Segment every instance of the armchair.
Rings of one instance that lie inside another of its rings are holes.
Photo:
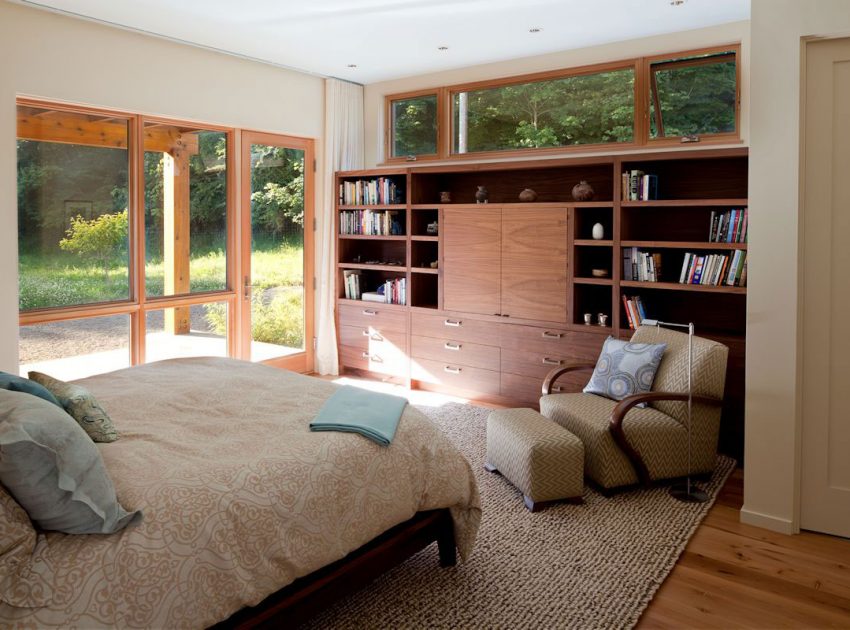
[[[687,408],[688,334],[655,327],[641,326],[630,339],[635,343],[668,343],[650,392],[630,396],[618,402],[592,394],[578,393],[554,394],[557,379],[565,373],[581,369],[593,370],[595,363],[574,363],[555,368],[544,380],[540,402],[541,413],[567,429],[581,439],[585,447],[585,475],[604,489],[636,484],[649,485],[652,481],[681,477],[688,473],[687,448]],[[700,337],[693,337],[693,413],[691,474],[711,473],[715,463],[728,350],[725,345]],[[647,407],[637,408],[638,403],[647,403]]]

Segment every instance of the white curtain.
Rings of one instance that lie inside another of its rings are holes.
[[[323,165],[324,171],[325,193],[322,207],[317,209],[316,262],[318,285],[316,295],[316,334],[317,338],[316,359],[316,371],[320,374],[338,374],[338,363],[336,333],[334,319],[335,295],[335,262],[334,203],[338,194],[334,181],[334,172],[341,170],[363,169],[364,155],[364,131],[363,90],[362,86],[335,79],[327,79],[325,83],[325,140]]]

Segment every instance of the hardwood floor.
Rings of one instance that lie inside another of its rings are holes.
[[[850,628],[850,540],[809,532],[788,536],[740,523],[739,511],[743,503],[743,471],[739,469],[732,474],[715,503],[638,624],[641,629],[730,628],[772,629],[787,628]],[[436,394],[415,391],[412,396],[414,405]],[[408,392],[402,387],[385,385],[403,396]],[[347,377],[349,382],[369,382],[369,379]],[[499,406],[474,402],[479,405],[493,407]]]

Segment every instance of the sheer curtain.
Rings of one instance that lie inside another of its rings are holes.
[[[317,225],[316,244],[318,259],[316,264],[318,283],[316,295],[317,308],[316,327],[317,344],[316,353],[316,371],[320,374],[338,374],[338,361],[334,318],[335,296],[335,261],[334,204],[338,194],[334,182],[334,173],[339,170],[362,169],[364,160],[364,131],[363,90],[362,86],[335,79],[327,79],[325,83],[325,141],[323,167],[326,192],[322,207],[317,210]]]

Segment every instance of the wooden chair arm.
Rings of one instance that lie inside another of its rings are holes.
[[[640,454],[630,445],[623,429],[623,422],[628,411],[638,404],[660,401],[688,401],[688,393],[660,392],[646,392],[629,396],[621,400],[612,411],[610,423],[610,431],[615,442],[631,462],[643,486],[649,486],[651,481],[648,469]],[[695,394],[692,398],[693,403],[720,406],[723,400]]]
[[[552,393],[552,389],[556,380],[565,373],[581,369],[594,369],[597,363],[589,362],[574,362],[554,368],[546,376],[542,385],[542,395],[548,395]]]

